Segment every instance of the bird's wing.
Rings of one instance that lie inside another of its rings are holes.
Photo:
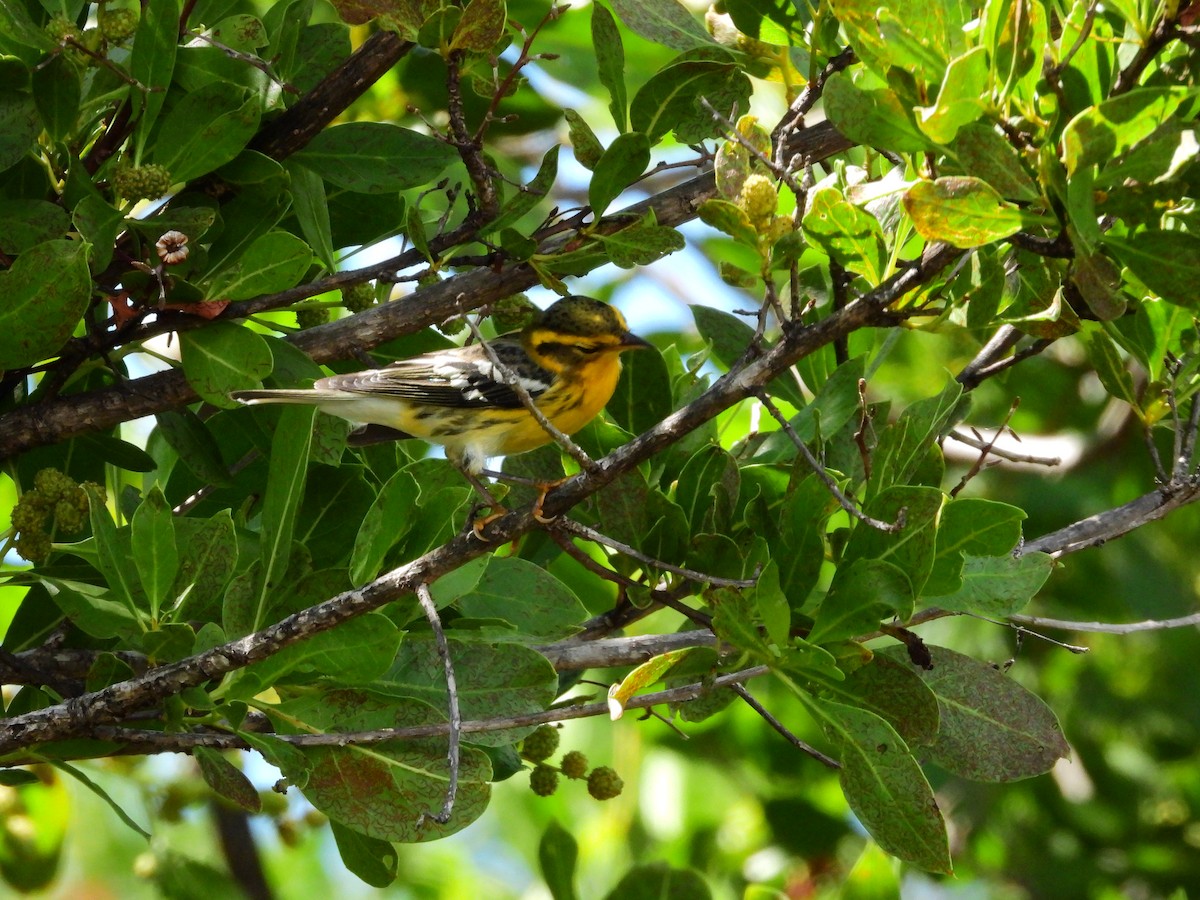
[[[484,348],[477,346],[434,352],[397,362],[384,368],[320,379],[313,387],[362,394],[392,396],[418,403],[455,408],[519,408],[522,404],[518,395],[499,373]],[[489,344],[508,371],[535,399],[553,383],[553,374],[532,364],[516,339],[499,338]]]

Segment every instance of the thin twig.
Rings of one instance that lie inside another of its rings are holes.
[[[905,525],[905,510],[901,509],[894,523],[887,523],[867,515],[842,491],[793,428],[786,418],[770,399],[766,392],[760,389],[756,395],[768,411],[775,419],[812,468],[841,507],[853,517],[871,527],[884,532],[893,533],[900,531]]]
[[[416,595],[434,635],[439,657],[442,661],[446,678],[449,711],[447,760],[449,769],[449,779],[442,808],[437,814],[424,810],[416,821],[419,830],[429,818],[443,825],[449,822],[455,802],[458,785],[460,766],[460,733],[462,724],[455,673],[448,645],[436,606],[427,583],[417,585]]]
[[[236,734],[218,731],[201,731],[170,733],[159,730],[141,730],[102,724],[88,727],[85,733],[97,739],[135,746],[139,752],[188,752],[196,747],[205,746],[221,749],[252,749],[244,739]],[[277,739],[298,747],[340,747],[398,741],[409,741],[441,737],[449,734],[450,723],[440,722],[416,726],[355,732],[276,735]],[[596,703],[560,705],[547,710],[491,719],[462,721],[460,734],[477,734],[599,716],[609,717],[609,706],[606,700]],[[720,675],[715,679],[633,696],[624,704],[626,709],[643,709],[659,705],[687,702],[710,694],[715,689],[724,688],[768,674],[771,670],[764,664]],[[9,759],[5,765],[23,765],[25,761]],[[104,756],[114,755],[108,747],[101,751]]]
[[[748,579],[734,579],[724,578],[673,565],[646,555],[632,547],[580,523],[565,517],[554,522],[552,527],[563,530],[583,538],[609,547],[651,567],[662,569],[693,581],[720,586],[739,588],[751,588],[757,583],[757,577]]]
[[[645,589],[646,585],[628,578],[620,573],[603,565],[574,544],[570,537],[559,529],[551,528],[546,530],[560,548],[587,569],[602,578],[625,588]],[[711,617],[688,606],[673,596],[673,592],[657,589],[650,589],[650,595],[654,604],[672,609],[703,628],[711,628]]]
[[[525,407],[546,433],[586,471],[595,471],[596,463],[571,438],[555,426],[537,406],[533,398],[528,391],[520,382],[519,377],[501,361],[495,351],[482,335],[474,318],[467,315],[465,319],[475,339],[483,348],[501,381],[511,388]]]
[[[1004,432],[1016,411],[1019,405],[1019,398],[1014,398],[1006,415],[1000,427],[989,441],[985,442],[983,447],[978,448],[980,453],[956,486],[949,493],[950,498],[955,498],[958,494],[983,468],[985,461],[994,448],[994,444]]]
[[[947,437],[973,448],[982,451],[986,450],[990,455],[995,456],[1010,462],[1053,467],[1061,465],[1062,461],[1061,457],[1046,457],[1019,453],[1010,449],[996,446],[995,442],[1000,436],[1000,431],[990,439],[984,439],[977,433],[972,435],[958,429],[954,429],[947,433]]]
[[[1186,616],[1161,620],[1146,620],[1130,623],[1114,623],[1075,621],[1045,617],[1021,615],[1008,616],[1009,621],[1017,625],[1051,628],[1082,632],[1123,635],[1141,632],[1200,626],[1200,613],[1194,613]]]
[[[753,697],[741,683],[731,685],[730,689],[737,694],[776,731],[797,748],[827,767],[835,770],[841,768],[840,763],[819,751],[796,736]]]

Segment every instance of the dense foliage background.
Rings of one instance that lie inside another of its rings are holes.
[[[0,764],[0,874],[13,889],[71,896],[336,896],[773,897],[1162,897],[1200,890],[1199,674],[1195,665],[1197,353],[1197,4],[1174,2],[754,0],[624,0],[548,8],[541,0],[156,1],[142,5],[0,0],[0,499],[13,520],[3,539]],[[347,449],[345,424],[303,409],[238,408],[231,390],[288,386],[520,326],[524,292],[541,307],[567,291],[610,299],[658,349],[630,355],[608,413],[566,443],[503,461],[505,471],[545,481],[572,476],[545,496],[546,526],[533,517],[534,490],[512,486],[505,515],[472,534],[473,492],[449,464],[413,442]],[[560,720],[558,750],[535,747]]]

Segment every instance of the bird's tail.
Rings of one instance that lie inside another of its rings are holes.
[[[325,401],[333,401],[346,398],[338,392],[328,392],[317,390],[295,389],[261,389],[259,390],[244,390],[230,392],[229,396],[238,402],[247,405],[268,404],[272,403],[291,404],[320,405]]]

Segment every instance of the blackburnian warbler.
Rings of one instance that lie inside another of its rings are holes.
[[[628,331],[624,318],[615,308],[592,298],[569,295],[539,314],[521,331],[508,333],[487,343],[503,367],[498,371],[487,349],[479,344],[424,354],[378,369],[318,379],[311,389],[233,391],[232,398],[246,404],[275,403],[308,404],[366,427],[362,432],[366,443],[381,432],[391,439],[418,438],[445,446],[447,457],[469,475],[479,475],[488,458],[525,452],[544,445],[553,439],[528,410],[511,384],[512,379],[525,388],[539,410],[561,433],[570,434],[583,427],[604,408],[617,386],[621,351],[651,346]]]

